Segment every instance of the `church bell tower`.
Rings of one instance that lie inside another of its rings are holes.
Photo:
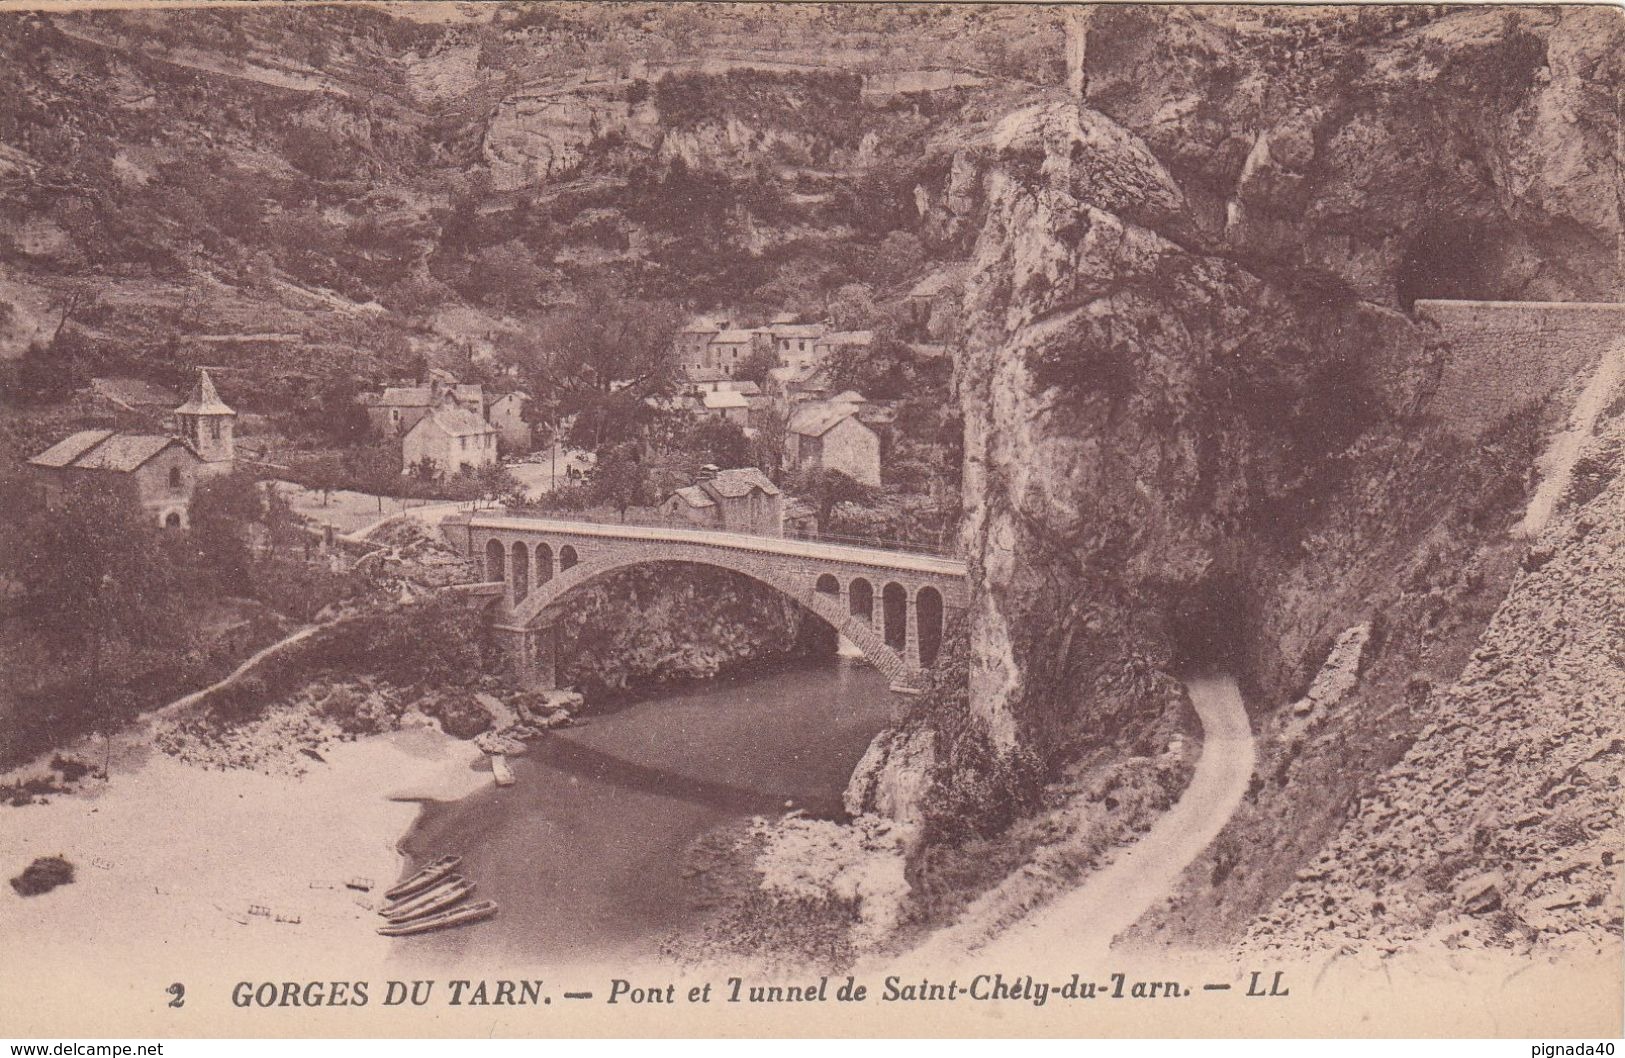
[[[234,463],[234,420],[237,413],[222,401],[207,371],[200,368],[196,383],[189,399],[175,410],[182,437],[204,461],[201,471],[211,474],[229,473]]]

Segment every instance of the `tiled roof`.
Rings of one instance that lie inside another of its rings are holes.
[[[827,328],[820,324],[773,324],[767,328],[776,338],[789,339],[798,339],[802,338],[815,339],[823,337],[826,333]]]
[[[159,435],[137,435],[115,434],[74,461],[73,467],[128,472],[135,470],[172,444],[185,447],[178,438]]]
[[[161,406],[167,409],[173,409],[179,400],[178,395],[170,390],[143,380],[117,377],[106,377],[91,379],[91,388],[98,395],[120,404],[133,407],[146,405]]]
[[[693,485],[677,488],[675,495],[680,498],[691,507],[702,508],[715,506],[715,502],[700,486]]]
[[[427,406],[432,402],[430,388],[426,386],[401,387],[386,387],[381,395],[375,398],[374,403],[383,406],[408,406],[412,407]]]
[[[160,435],[124,434],[101,430],[89,430],[74,434],[31,459],[30,464],[45,467],[65,467],[122,472],[134,471],[170,445],[186,446],[178,438]]]
[[[435,393],[430,385],[416,386],[386,386],[382,394],[372,398],[370,402],[376,406],[425,407],[435,403]],[[466,384],[460,383],[453,386],[442,387],[440,391],[442,395],[449,393],[462,400],[483,400],[483,385],[478,383]]]
[[[113,435],[112,430],[85,430],[70,435],[29,460],[32,465],[47,467],[62,467],[72,464],[80,455]]]
[[[739,498],[747,495],[754,489],[760,489],[768,495],[778,495],[781,490],[756,467],[719,470],[712,479],[704,483],[704,487],[712,493],[727,498]]]
[[[706,408],[719,409],[748,407],[748,402],[744,394],[733,390],[707,391],[702,398]]]
[[[846,403],[868,403],[867,399],[860,393],[849,388],[831,399],[833,402]]]
[[[739,329],[719,331],[711,340],[711,344],[740,344],[749,343],[753,337],[753,332],[749,330]]]
[[[817,437],[821,436],[842,420],[853,416],[855,409],[851,404],[836,404],[825,402],[808,403],[795,411],[789,422],[788,427],[791,432],[804,436]]]
[[[685,368],[685,374],[690,382],[704,382],[721,381],[730,377],[719,368],[699,367],[697,368]]]
[[[176,414],[204,414],[235,415],[234,410],[224,403],[220,397],[207,371],[200,369],[191,395],[187,402],[175,409]]]
[[[733,391],[746,396],[755,396],[761,394],[761,388],[760,384],[752,380],[743,380],[734,382],[731,387]]]
[[[477,415],[464,409],[448,405],[440,405],[422,421],[432,422],[453,436],[466,436],[496,432],[494,428]]]

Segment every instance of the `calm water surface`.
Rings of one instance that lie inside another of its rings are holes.
[[[899,705],[881,674],[860,662],[832,658],[762,674],[723,680],[642,702],[537,740],[525,756],[509,758],[518,783],[506,789],[487,788],[457,802],[429,804],[403,846],[416,864],[450,852],[464,856],[461,872],[477,884],[476,897],[497,900],[501,913],[485,923],[396,941],[402,959],[519,965],[634,958],[653,954],[662,935],[691,916],[689,884],[681,877],[681,855],[694,840],[712,829],[750,816],[782,812],[788,802],[816,813],[838,810],[846,781],[874,735],[890,721]]]

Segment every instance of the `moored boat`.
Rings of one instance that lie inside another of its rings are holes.
[[[439,858],[414,873],[406,879],[384,892],[384,896],[391,900],[398,900],[426,890],[452,873],[461,864],[461,856],[449,855]]]
[[[412,899],[382,908],[379,913],[388,920],[396,921],[445,908],[461,900],[474,890],[474,884],[459,876],[454,876],[444,883]]]
[[[493,916],[497,913],[498,908],[494,901],[482,900],[408,922],[393,923],[376,929],[379,934],[392,937],[407,936],[477,922]]]

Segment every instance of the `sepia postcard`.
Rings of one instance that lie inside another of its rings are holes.
[[[1621,1034],[1625,687],[1625,9],[1607,4],[233,3],[0,3],[0,870],[0,1036],[11,1038],[750,1036],[1615,1038]]]

